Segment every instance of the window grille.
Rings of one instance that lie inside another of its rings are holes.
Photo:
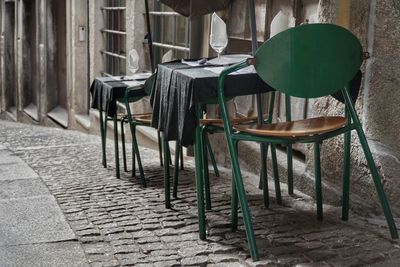
[[[189,58],[190,45],[189,38],[190,34],[189,19],[184,17],[162,4],[158,3],[158,1],[154,1],[154,11],[149,12],[153,29],[153,47],[156,62],[161,62],[163,57],[170,49],[172,52],[172,59],[181,58]]]
[[[107,76],[126,75],[126,29],[125,18],[126,4],[125,0],[105,0],[106,5],[101,8],[102,11],[105,16],[105,27],[101,31],[105,38],[105,49],[100,51],[105,59],[104,71],[103,69],[102,73],[103,76]]]

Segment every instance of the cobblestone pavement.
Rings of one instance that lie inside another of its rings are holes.
[[[170,211],[164,208],[162,177],[162,170],[159,165],[158,152],[141,148],[148,187],[142,188],[139,181],[123,171],[121,180],[114,178],[113,149],[111,140],[107,149],[109,168],[102,168],[101,160],[100,137],[75,132],[0,121],[0,143],[27,162],[42,178],[57,200],[69,223],[81,242],[89,262],[94,266],[182,266],[333,266],[360,266],[365,265],[388,266],[400,266],[400,244],[391,240],[386,227],[367,224],[367,220],[358,217],[352,214],[348,223],[340,222],[339,208],[325,207],[325,220],[319,223],[315,218],[314,202],[307,197],[298,194],[291,198],[284,192],[284,206],[272,204],[269,209],[262,208],[262,193],[251,185],[247,186],[257,241],[262,259],[254,264],[249,257],[242,221],[237,233],[231,233],[229,227],[230,199],[229,173],[223,174],[221,178],[212,177],[212,190],[213,212],[207,212],[208,236],[206,241],[198,240],[197,213],[194,185],[194,165],[192,161],[187,161],[185,170],[180,173],[179,198],[173,201],[173,207]]]

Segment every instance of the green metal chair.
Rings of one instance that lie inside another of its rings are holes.
[[[135,176],[135,157],[137,162],[139,170],[141,181],[143,186],[146,186],[146,180],[145,180],[143,168],[140,156],[136,135],[136,126],[151,126],[151,113],[139,114],[133,114],[131,110],[130,103],[136,102],[143,98],[143,96],[136,96],[135,90],[139,90],[134,87],[132,88],[127,88],[125,92],[124,98],[124,102],[126,109],[127,115],[121,123],[123,146],[123,154],[125,157],[125,143],[124,141],[125,137],[123,128],[124,122],[128,122],[130,126],[132,141],[132,176]],[[144,87],[147,95],[151,89],[155,78],[154,74],[146,80]],[[160,135],[158,135],[158,139],[159,147],[161,143]],[[160,148],[160,160],[162,157],[162,153]],[[124,166],[126,166],[126,160],[124,156]],[[162,159],[161,162],[162,165]]]
[[[262,45],[253,58],[235,65],[224,70],[219,77],[218,86],[218,97],[224,122],[225,134],[232,162],[233,173],[232,200],[232,230],[237,228],[237,205],[239,199],[241,207],[251,256],[255,261],[259,259],[250,213],[238,160],[236,144],[242,140],[274,144],[314,143],[316,200],[317,204],[317,217],[319,221],[323,219],[322,206],[321,175],[320,162],[320,145],[326,139],[344,134],[344,158],[343,191],[342,220],[348,220],[349,204],[350,149],[351,131],[356,130],[362,146],[387,222],[392,239],[399,237],[386,196],[366,138],[349,93],[349,83],[361,66],[363,59],[362,47],[358,39],[349,31],[344,28],[330,24],[308,24],[289,29],[273,37]],[[345,100],[345,116],[323,117],[313,118],[297,121],[257,125],[252,127],[232,126],[230,122],[224,94],[224,82],[227,74],[253,64],[259,75],[266,83],[289,96],[304,98],[315,98],[329,95],[341,91]]]
[[[208,136],[209,134],[220,133],[224,133],[223,120],[220,118],[203,118],[205,119],[200,119],[202,144],[203,146],[202,152],[203,158],[203,166],[204,170],[203,173],[204,179],[205,193],[206,209],[211,211],[211,201],[210,186],[208,164],[208,154],[214,167],[216,165],[214,155],[213,155]],[[271,150],[273,166],[273,173],[275,185],[276,202],[280,205],[282,204],[281,191],[280,187],[278,169],[276,155],[276,148],[272,146]],[[257,116],[251,116],[247,117],[237,117],[230,120],[230,123],[233,125],[254,124],[257,120]],[[260,189],[264,189],[264,206],[267,207],[269,206],[269,196],[267,184],[267,181],[260,180]],[[269,123],[272,121],[272,114],[274,102],[271,98],[269,115],[264,115],[266,122]],[[218,169],[214,168],[214,172],[218,178],[219,176]],[[268,151],[268,145],[266,144],[266,151]],[[272,92],[273,96],[276,92]]]

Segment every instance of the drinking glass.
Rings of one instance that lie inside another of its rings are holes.
[[[211,21],[210,41],[210,45],[213,50],[218,53],[218,61],[220,61],[220,55],[226,47],[228,43],[228,38],[226,26],[225,22],[215,13],[213,13]]]
[[[129,71],[133,74],[134,74],[138,71],[139,67],[139,56],[136,50],[134,49],[133,49],[129,51],[128,56],[128,65],[127,67]]]

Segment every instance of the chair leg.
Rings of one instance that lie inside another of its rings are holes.
[[[132,138],[132,177],[136,177],[136,162],[135,164],[136,159],[136,155],[134,146],[133,137]],[[131,130],[132,132],[132,129]]]
[[[107,122],[107,116],[105,121],[104,123],[103,114],[103,112],[100,108],[99,112],[100,116],[100,129],[102,148],[102,162],[105,169],[107,167],[106,150],[106,140]]]
[[[170,162],[169,155],[170,155],[169,152],[168,146],[169,147],[168,141],[163,138],[165,137],[161,137],[163,150],[164,156],[163,171],[164,169],[164,186],[165,202],[165,206],[168,210],[169,209],[171,208],[170,197],[170,186],[169,167],[169,160]]]
[[[232,181],[231,206],[231,231],[234,232],[237,230],[238,220],[238,197],[236,188],[234,180],[234,173],[232,169]],[[235,139],[234,143],[236,151],[236,155],[238,151],[238,141],[236,140]]]
[[[182,145],[179,146],[180,154],[180,169],[183,170],[184,170],[184,162],[183,153],[183,149]]]
[[[197,199],[198,217],[199,233],[199,237],[202,241],[206,239],[206,220],[205,216],[204,197],[203,182],[202,151],[202,147],[201,128],[198,121],[200,117],[201,112],[201,108],[198,104],[196,107],[196,114],[197,124],[195,130],[195,169],[196,189]]]
[[[232,191],[231,210],[231,230],[232,232],[236,232],[237,231],[238,223],[238,199],[236,187],[234,181],[232,181]],[[232,175],[234,175],[233,172]]]
[[[125,125],[125,119],[122,119],[120,124],[121,126],[121,133],[122,149],[123,163],[124,171],[127,172],[127,168],[126,153],[125,136],[124,123]]]
[[[287,187],[288,185],[288,191],[289,195],[293,195],[293,152],[292,145],[288,145],[287,148],[287,167],[288,179],[287,177],[288,182]]]
[[[118,138],[118,128],[117,117],[115,114],[113,118],[114,126],[114,138],[115,156],[115,160],[116,176],[119,180],[120,177],[119,162],[119,155]]]
[[[262,143],[260,144],[261,162],[261,167],[259,185],[259,189],[265,189],[264,186],[264,181],[268,181],[267,166],[267,160],[268,148],[268,144]],[[265,203],[264,202],[264,206],[268,208],[269,204],[265,205]],[[268,183],[266,184],[267,188],[268,188]]]
[[[379,175],[368,144],[367,140],[363,131],[360,124],[356,129],[362,146],[364,151],[365,156],[367,160],[369,168],[370,168],[373,180],[384,212],[390,232],[392,239],[398,239],[398,234],[396,226],[393,217],[390,206],[387,200]]]
[[[250,253],[253,260],[256,261],[259,259],[259,256],[255,238],[254,233],[249,207],[245,191],[240,169],[238,158],[235,149],[233,141],[230,136],[230,133],[226,132],[226,137],[229,151],[231,156],[233,172],[234,172],[233,180],[234,180],[238,195],[243,215],[243,217]]]
[[[166,152],[168,155],[168,164],[171,165],[172,165],[172,159],[170,150],[168,141],[167,144],[168,145],[164,148],[166,148]],[[164,158],[165,156],[165,151],[164,153]]]
[[[208,141],[207,136],[207,132],[206,127],[202,127],[201,130],[202,146],[202,150],[203,170],[203,174],[205,191],[206,205],[206,210],[212,210],[211,203],[210,189],[209,174],[208,158],[207,151],[207,145]]]
[[[136,127],[134,124],[131,128],[132,141],[134,152],[135,152],[139,170],[140,175],[143,188],[144,187],[146,187],[146,182],[143,169],[143,166],[142,166],[140,154],[137,142],[136,133]]]
[[[282,205],[282,201],[280,183],[279,174],[277,160],[276,150],[276,146],[273,144],[271,144],[271,150],[273,169],[274,181],[275,187],[275,191],[277,204]]]
[[[323,215],[322,194],[321,176],[320,157],[320,145],[317,141],[314,144],[314,153],[315,183],[316,198],[317,206],[317,219],[320,221],[324,220],[323,219]]]
[[[163,158],[162,147],[162,143],[160,133],[161,132],[157,131],[158,145],[159,152],[160,166],[163,166]]]
[[[206,144],[206,148],[205,152],[206,154],[208,150],[208,152],[213,166],[214,172],[216,177],[218,177],[220,176],[216,161],[214,154],[212,150],[210,142],[208,136],[208,135],[206,132],[204,139]]]
[[[265,162],[263,159],[262,161],[264,166],[261,167],[260,182],[261,187],[263,191],[263,203],[265,208],[268,208],[269,206],[269,194],[268,179],[267,166],[266,162],[268,152],[269,144],[267,143],[262,143],[263,148],[261,151],[261,153],[265,153],[265,157],[261,157],[265,159]],[[265,167],[265,171],[264,169]]]
[[[343,181],[343,193],[342,197],[343,201],[342,206],[342,218],[343,222],[348,220],[349,210],[349,195],[350,179],[349,181],[350,175],[350,151],[351,145],[350,147],[351,137],[351,132],[349,131],[344,134],[344,165],[343,178],[342,183]]]
[[[176,141],[175,152],[175,159],[174,170],[173,187],[173,197],[176,198],[177,198],[178,181],[179,171],[179,159],[181,151],[181,147],[178,141]]]

